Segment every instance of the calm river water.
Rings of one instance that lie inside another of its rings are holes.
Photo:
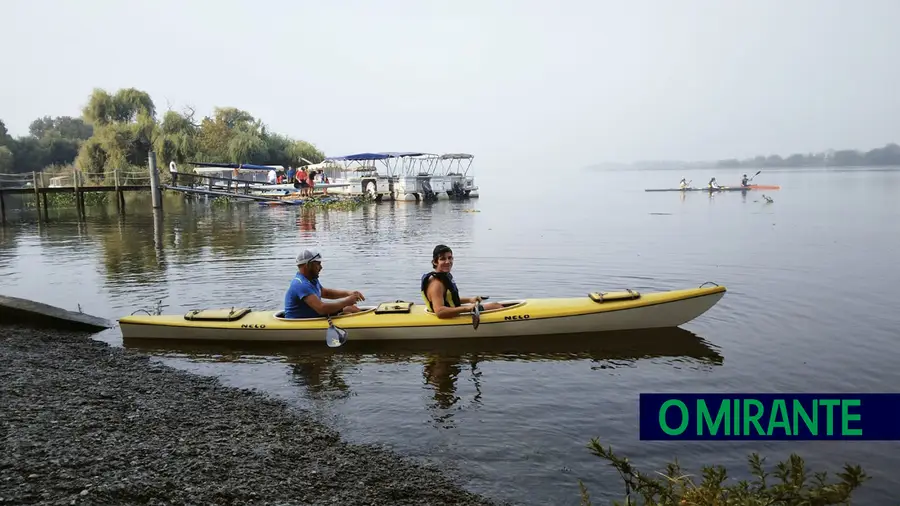
[[[488,294],[495,298],[583,295],[590,291],[629,288],[647,291],[697,286],[709,280],[726,286],[730,292],[710,312],[681,329],[648,333],[494,343],[472,342],[448,349],[345,346],[337,351],[322,346],[257,349],[176,348],[154,350],[167,364],[220,378],[228,384],[261,389],[315,412],[353,441],[387,444],[403,454],[444,463],[472,490],[521,504],[578,504],[578,479],[584,480],[598,504],[625,491],[617,473],[585,448],[593,436],[649,471],[676,457],[690,470],[716,463],[743,474],[748,452],[759,451],[773,462],[797,451],[817,469],[839,471],[843,462],[860,463],[874,478],[857,497],[864,502],[884,502],[900,493],[892,466],[900,466],[900,456],[884,444],[836,442],[733,443],[729,442],[654,443],[638,441],[638,395],[642,392],[866,392],[895,391],[900,381],[897,253],[900,249],[900,169],[763,170],[756,183],[782,185],[781,191],[716,194],[646,193],[643,188],[674,187],[683,175],[702,185],[713,174],[724,184],[736,184],[740,171],[585,171],[506,182],[496,175],[476,174],[483,197],[465,203],[377,204],[354,211],[315,211],[244,204],[223,208],[167,196],[164,223],[154,223],[147,201],[132,202],[124,219],[112,209],[90,208],[86,223],[78,223],[73,210],[51,210],[52,223],[38,226],[32,213],[16,214],[0,233],[0,292],[112,318],[161,302],[175,314],[199,307],[243,305],[276,309],[295,270],[291,260],[299,249],[314,245],[325,253],[324,285],[361,290],[371,302],[401,299],[419,301],[418,277],[430,267],[430,252],[437,242],[452,245],[456,259],[454,273],[464,294]],[[98,337],[121,346],[117,327]]]

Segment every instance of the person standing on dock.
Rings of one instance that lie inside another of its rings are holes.
[[[308,182],[307,195],[312,198],[315,184],[315,178],[317,174],[315,171],[310,171],[308,175]]]
[[[169,166],[172,186],[176,186],[177,184],[177,174],[178,176],[176,163],[172,159]]]
[[[294,183],[295,179],[296,170],[291,166],[289,166],[287,171],[286,174],[286,182],[290,184]]]
[[[295,185],[295,187],[299,188],[301,197],[307,196],[308,180],[308,175],[305,169],[305,167],[301,167],[297,172],[295,178],[297,182]]]

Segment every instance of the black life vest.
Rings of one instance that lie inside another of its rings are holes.
[[[432,277],[439,280],[445,286],[444,297],[444,304],[449,307],[460,307],[461,303],[458,289],[450,273],[436,272],[432,271],[423,275],[421,281],[421,293],[424,300],[430,311],[434,312],[433,306],[426,293],[428,285]]]

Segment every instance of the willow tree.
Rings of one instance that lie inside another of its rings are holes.
[[[171,161],[182,163],[192,160],[214,162],[249,163],[267,165],[300,165],[303,159],[318,163],[325,155],[309,142],[296,140],[286,136],[270,132],[264,123],[248,112],[234,107],[217,107],[211,115],[195,123],[193,110],[182,113],[167,111],[158,122],[156,107],[147,93],[133,88],[119,90],[114,95],[102,89],[94,90],[82,111],[84,122],[93,129],[93,135],[81,144],[76,162],[81,169],[94,177],[106,175],[113,170],[132,167],[136,170],[145,165],[150,149],[154,150],[163,167]],[[42,121],[34,123],[35,131],[44,131],[46,124]]]
[[[277,133],[270,132],[266,125],[246,111],[232,107],[215,108],[213,115],[204,119],[200,124],[197,144],[198,150],[197,159],[201,161],[262,164],[271,165],[295,166],[301,164],[300,156],[316,163],[324,159],[324,154],[307,141],[298,141]]]
[[[154,147],[158,158],[164,163],[172,161],[179,163],[186,162],[196,154],[198,144],[197,135],[200,127],[193,122],[193,110],[182,114],[174,111],[167,111],[159,127],[159,131],[154,143]]]
[[[93,127],[93,136],[82,144],[76,162],[81,169],[92,177],[100,179],[113,170],[143,165],[153,147],[158,127],[156,120],[156,108],[150,96],[145,92],[132,88],[118,90],[113,96],[103,89],[95,89],[82,111],[85,122]]]

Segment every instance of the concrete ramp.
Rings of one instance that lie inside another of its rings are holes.
[[[71,330],[97,332],[113,327],[112,323],[105,319],[79,312],[71,311],[57,307],[25,299],[0,295],[0,324],[19,324],[37,328],[50,328],[62,330]]]

